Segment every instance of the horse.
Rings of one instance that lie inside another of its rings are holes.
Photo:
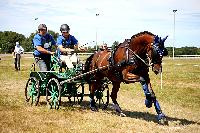
[[[86,79],[87,79],[90,86],[90,107],[92,111],[98,111],[94,98],[94,94],[97,89],[101,86],[101,81],[105,76],[110,80],[113,86],[112,91],[110,96],[112,100],[115,111],[120,114],[124,115],[117,101],[117,94],[119,90],[121,82],[130,83],[140,82],[143,90],[146,97],[145,102],[146,107],[149,108],[154,104],[157,114],[157,118],[159,122],[166,122],[166,116],[162,111],[158,101],[153,90],[150,82],[150,78],[148,73],[151,66],[152,66],[152,71],[156,74],[161,73],[162,69],[162,58],[168,54],[167,50],[164,45],[164,43],[167,38],[167,36],[163,39],[152,33],[147,31],[146,31],[135,34],[129,39],[125,39],[125,41],[117,46],[115,48],[113,51],[103,50],[104,51],[99,51],[93,54],[86,60],[85,65],[85,71],[91,71],[96,69],[100,69],[92,74],[88,75]],[[107,103],[106,107],[109,104]]]

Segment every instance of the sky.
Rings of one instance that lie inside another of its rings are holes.
[[[128,39],[135,34],[144,31],[148,31],[163,38],[168,35],[169,36],[165,43],[166,47],[186,47],[184,46],[192,47],[196,47],[200,48],[200,0],[0,0],[0,31],[14,31],[24,35],[27,37],[32,33],[36,31],[39,24],[45,23],[50,30],[60,33],[59,29],[61,24],[68,24],[70,27],[70,34],[74,35],[78,40],[80,44],[87,44],[92,46],[96,44],[96,41],[98,44],[107,43],[110,47],[114,41],[122,42],[126,39]],[[176,13],[172,12],[177,9]],[[96,14],[100,14],[97,17]],[[173,24],[175,19],[175,25]]]

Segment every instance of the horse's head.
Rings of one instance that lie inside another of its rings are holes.
[[[155,74],[157,74],[161,72],[162,72],[162,60],[163,56],[169,55],[168,54],[168,52],[164,45],[164,43],[168,36],[166,36],[166,37],[162,39],[161,37],[155,36],[154,39],[153,43],[151,43],[151,45],[149,49],[148,50],[148,57],[150,58],[152,66],[152,70],[153,70]]]
[[[138,33],[132,36],[131,39],[127,39],[122,43],[117,46],[113,55],[114,61],[115,62],[110,64],[115,64],[116,67],[122,71],[123,79],[127,81],[129,81],[135,78],[135,74],[140,76],[142,75],[143,76],[148,75],[148,67],[150,66],[148,60],[152,65],[152,69],[156,75],[157,74],[160,73],[162,69],[162,57],[168,54],[167,50],[164,46],[164,42],[168,38],[166,37],[162,39],[160,37],[156,36],[150,32],[146,31]]]

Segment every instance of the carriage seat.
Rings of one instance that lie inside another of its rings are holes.
[[[54,70],[58,68],[59,68],[59,71],[62,70],[63,67],[66,71],[67,70],[67,66],[64,62],[63,63],[57,55],[53,55],[55,56],[52,56],[51,60],[52,68],[50,69]]]

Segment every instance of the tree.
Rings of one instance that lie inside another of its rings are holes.
[[[24,35],[14,32],[10,31],[3,31],[5,32],[0,32],[0,43],[1,53],[11,53],[14,49],[15,43],[18,42],[20,43],[26,39]]]
[[[173,54],[173,47],[166,47],[166,48],[168,51],[168,56],[171,56],[172,58]]]
[[[55,41],[57,41],[57,37],[59,36],[59,33],[57,33],[51,30],[48,30],[48,33],[52,35]],[[52,47],[52,51],[56,51],[56,47]]]
[[[92,48],[91,46],[88,46],[87,52],[92,53],[95,51],[96,47]]]
[[[55,40],[56,40],[59,35],[60,34],[51,30],[48,30],[48,33],[52,35]]]
[[[189,47],[185,46],[187,47],[182,47],[181,50],[181,54],[186,55],[197,55],[198,51],[198,48],[194,47]]]
[[[29,37],[28,37],[23,41],[21,45],[22,45],[22,46],[26,52],[30,52],[34,50],[32,49],[34,49],[32,44],[32,40],[35,34],[36,33],[31,33]]]
[[[112,50],[114,50],[116,46],[120,45],[119,44],[119,42],[117,41],[115,41],[112,46]]]

